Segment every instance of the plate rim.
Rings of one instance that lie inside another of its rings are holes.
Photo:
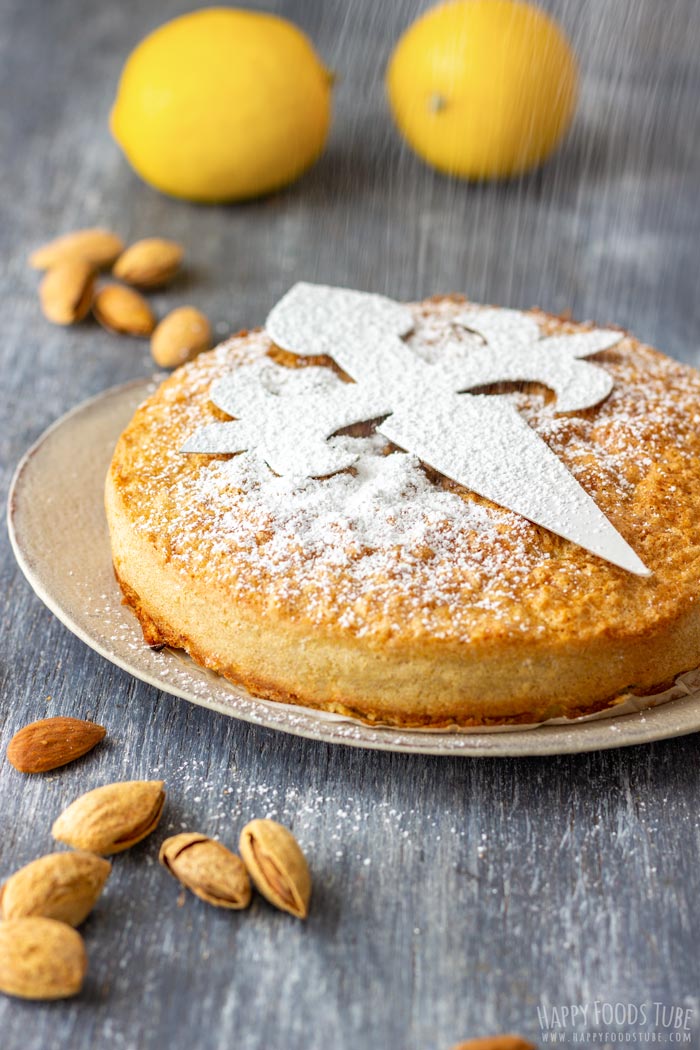
[[[260,713],[235,711],[214,697],[194,695],[164,676],[156,677],[108,648],[67,611],[44,583],[31,555],[24,547],[21,537],[21,495],[28,471],[57,432],[111,400],[133,397],[134,407],[162,377],[161,373],[113,386],[75,405],[46,428],[27,449],[14,470],[8,490],[6,520],[11,547],[20,569],[35,594],[62,624],[92,650],[127,673],[160,691],[241,721],[323,743],[398,753],[447,757],[548,757],[639,745],[700,731],[700,693],[677,699],[656,708],[599,721],[567,725],[545,726],[511,732],[485,733],[425,733],[415,730],[352,725],[354,734],[345,736],[337,730],[345,723],[314,721],[312,710],[279,703],[280,715],[286,711],[295,718],[288,724],[279,724],[266,715],[272,702],[260,699]],[[669,707],[675,711],[694,699],[699,708],[695,721],[666,724]],[[256,698],[226,682],[234,695],[255,705]],[[608,737],[596,733],[596,729],[615,725],[617,734],[610,732]],[[639,726],[639,715],[644,715],[645,727],[641,732],[629,732],[633,725]],[[382,733],[394,733],[404,742],[381,740]],[[357,736],[364,729],[366,736]]]

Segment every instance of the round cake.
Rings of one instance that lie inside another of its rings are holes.
[[[325,341],[319,338],[318,353],[294,353],[263,329],[241,333],[176,371],[141,406],[118,442],[106,481],[106,504],[116,577],[150,644],[183,648],[193,659],[261,697],[349,715],[371,723],[408,727],[438,727],[540,722],[553,717],[575,717],[608,707],[626,693],[653,694],[700,663],[700,374],[618,331],[613,344],[589,359],[608,386],[592,407],[563,413],[549,383],[504,372],[503,382],[469,386],[475,407],[506,406],[565,468],[642,566],[634,572],[453,480],[430,457],[400,446],[381,432],[381,402],[376,419],[338,426],[329,446],[341,467],[318,476],[305,471],[299,447],[325,404],[355,388]],[[468,304],[461,296],[448,296],[410,305],[411,330],[401,332],[406,364],[444,370],[479,353],[480,374],[489,375],[488,348],[478,334],[458,322]],[[229,453],[187,451],[193,434],[241,426],[216,404],[211,389],[224,380],[249,410]],[[594,329],[534,310],[518,317],[557,347]],[[290,422],[287,434],[272,434],[289,469],[274,468],[261,443],[282,400]],[[518,473],[519,447],[510,447],[508,468]],[[498,443],[499,433],[483,433],[481,443]]]

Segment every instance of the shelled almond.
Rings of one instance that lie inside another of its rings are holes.
[[[88,966],[84,943],[75,928],[86,920],[100,896],[113,867],[104,856],[125,851],[151,834],[161,822],[165,800],[163,780],[112,782],[78,796],[55,820],[51,830],[55,839],[73,848],[71,852],[54,852],[41,856],[8,875],[0,890],[0,994],[34,1000],[62,999],[80,993]],[[272,905],[298,918],[306,919],[311,892],[311,877],[305,856],[290,829],[270,819],[255,819],[245,825],[239,839],[240,856],[210,836],[188,831],[164,839],[159,850],[159,862],[184,886],[204,902],[222,909],[243,910],[250,906],[253,885]],[[36,721],[16,732],[7,749],[8,760],[22,772],[39,772],[59,768],[88,751],[105,736],[104,727],[84,720],[60,716]],[[473,1047],[477,1050],[531,1050],[525,1045]]]
[[[19,772],[30,773],[46,772],[67,764],[84,755],[97,745],[107,735],[104,727],[92,722],[69,717],[57,716],[36,721],[20,729],[12,738],[7,749],[7,759]]]

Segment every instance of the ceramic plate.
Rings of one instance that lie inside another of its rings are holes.
[[[700,731],[700,691],[646,711],[585,722],[541,726],[526,730],[473,733],[403,731],[369,727],[318,712],[258,699],[195,664],[181,653],[168,650],[154,652],[145,645],[136,619],[121,603],[121,595],[113,577],[108,536],[102,501],[103,482],[116,440],[152,384],[141,380],[110,390],[80,406],[53,425],[26,454],[14,475],[8,509],[10,538],[19,564],[36,594],[69,629],[101,655],[150,685],[202,706],[259,725],[326,742],[402,752],[470,756],[508,756],[571,753],[637,744]]]

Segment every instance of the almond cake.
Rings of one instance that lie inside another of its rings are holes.
[[[619,341],[591,358],[612,380],[612,391],[597,404],[580,412],[557,413],[556,398],[544,384],[512,382],[480,391],[482,396],[506,399],[573,476],[647,568],[647,575],[629,571],[459,484],[381,435],[374,420],[340,428],[332,441],[339,454],[352,450],[353,465],[324,476],[279,475],[254,449],[234,454],[183,453],[188,438],[201,427],[231,420],[210,398],[213,385],[225,377],[264,376],[282,394],[286,378],[304,368],[325,369],[337,380],[341,371],[327,355],[301,356],[275,345],[265,329],[240,333],[176,371],[141,405],[117,444],[106,482],[106,504],[115,572],[125,599],[141,623],[146,644],[183,648],[195,660],[263,698],[349,715],[369,723],[408,727],[470,726],[538,722],[554,717],[574,717],[606,708],[627,692],[656,693],[700,662],[700,373],[619,332]],[[451,295],[409,305],[414,325],[404,339],[405,353],[434,364],[461,347],[469,353],[475,336],[454,326],[467,300]],[[522,313],[547,336],[585,332],[592,328],[534,310]]]

